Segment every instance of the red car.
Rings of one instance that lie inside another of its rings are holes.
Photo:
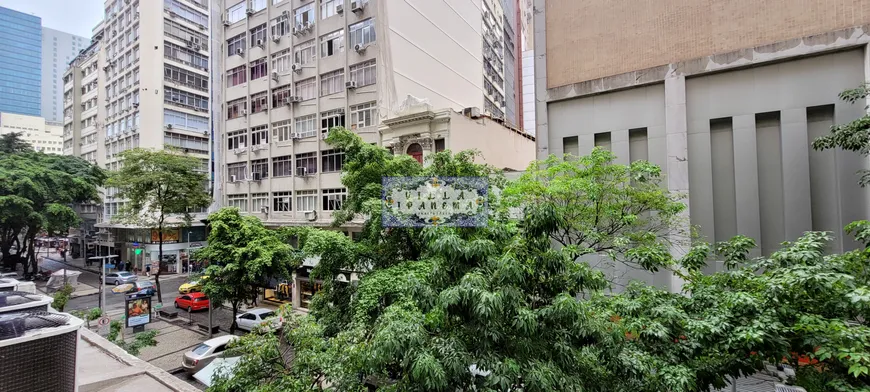
[[[209,308],[209,300],[204,293],[198,292],[191,293],[182,295],[176,298],[174,302],[177,309],[184,309],[188,311],[193,311],[207,309]]]

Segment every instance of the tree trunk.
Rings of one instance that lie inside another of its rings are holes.
[[[163,219],[161,218],[158,229],[159,242],[158,247],[158,257],[157,270],[154,275],[155,279],[155,286],[157,294],[158,303],[162,303],[162,296],[159,278],[162,260],[163,252]]]
[[[25,273],[27,270],[27,266],[30,266],[31,274],[34,275],[38,272],[38,265],[34,251],[34,243],[35,233],[33,234],[28,234],[27,257],[27,262],[25,265]]]
[[[232,322],[230,328],[230,333],[233,334],[237,328],[236,316],[237,316],[239,306],[239,302],[236,300],[232,301],[231,300],[232,308]]]

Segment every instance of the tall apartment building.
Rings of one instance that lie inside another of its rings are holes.
[[[0,6],[0,47],[4,48],[0,52],[0,112],[37,116],[41,116],[41,77],[40,73],[42,57],[41,30],[41,18],[6,8]]]
[[[51,122],[63,122],[63,113],[64,109],[63,100],[63,75],[69,63],[78,56],[81,51],[90,46],[90,39],[83,37],[48,28],[42,26],[42,43],[41,86],[41,116]]]
[[[659,165],[665,173],[668,189],[688,195],[688,221],[709,241],[722,241],[740,233],[755,239],[764,255],[776,251],[782,241],[793,240],[809,229],[834,232],[831,250],[838,252],[859,246],[842,232],[844,224],[868,217],[868,191],[857,186],[856,170],[868,167],[868,160],[853,152],[812,150],[811,141],[829,132],[830,125],[849,122],[863,115],[866,102],[851,104],[838,99],[838,93],[870,80],[870,39],[865,28],[870,19],[868,0],[833,0],[816,4],[802,1],[700,0],[631,1],[624,0],[535,0],[535,45],[538,155],[570,153],[583,155],[596,146],[612,150],[623,164],[642,158]],[[644,279],[656,284],[678,286],[677,281],[661,274]],[[721,270],[721,264],[713,264],[708,270]]]
[[[505,20],[500,3],[492,0],[403,1],[361,0],[215,0],[212,17],[220,16],[220,23],[214,23],[212,56],[220,66],[222,83],[213,93],[223,104],[213,106],[219,137],[215,139],[215,194],[223,206],[233,206],[262,218],[268,225],[327,225],[347,194],[339,179],[344,155],[321,140],[333,126],[343,126],[358,133],[366,142],[382,144],[379,125],[396,114],[408,96],[425,99],[432,108],[461,111],[467,107],[489,112],[495,117],[504,118],[505,82],[503,59]]]
[[[121,152],[138,147],[156,149],[172,146],[202,160],[202,171],[207,172],[210,166],[209,69],[209,9],[206,0],[182,0],[148,1],[110,0],[105,2],[105,18],[95,31],[94,42],[73,62],[65,75],[66,129],[66,150],[110,170],[119,169]],[[113,189],[106,189],[101,211],[94,226],[108,233],[100,238],[100,244],[138,268],[143,268],[145,262],[157,259],[157,245],[151,230],[114,224],[110,221],[125,201],[116,198]],[[203,225],[196,220],[194,226],[169,235],[174,243],[164,245],[164,260],[172,272],[179,268],[177,262],[185,258],[189,248],[201,246],[205,238]],[[133,243],[138,243],[145,251],[145,256],[135,256]]]

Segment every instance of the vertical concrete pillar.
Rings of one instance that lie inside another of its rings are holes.
[[[691,245],[690,241],[689,212],[691,207],[687,196],[689,191],[687,121],[686,98],[686,85],[684,76],[669,75],[665,80],[665,116],[667,155],[667,185],[669,191],[683,195],[683,200],[687,207],[679,226],[675,228],[670,235],[670,240],[672,244],[671,252],[674,257],[681,257],[687,252]],[[672,276],[670,286],[671,292],[680,292],[683,284],[682,279]]]
[[[616,156],[615,163],[623,165],[628,165],[630,161],[629,129],[611,131],[611,150]]]
[[[578,157],[585,156],[591,154],[591,153],[595,146],[595,135],[593,134],[578,135],[578,143],[579,147],[578,150],[579,152]]]
[[[755,114],[732,117],[733,129],[734,159],[737,226],[739,234],[752,238],[759,244],[761,240],[758,179],[757,149],[755,119]],[[757,248],[752,251],[752,256],[760,256],[760,250]]]
[[[533,10],[534,8],[534,49],[535,89],[536,142],[537,148],[536,154],[538,159],[545,159],[550,153],[549,148],[550,142],[548,128],[548,123],[547,64],[546,49],[547,45],[546,34],[546,11],[545,0],[534,0]],[[554,143],[562,141],[551,141]]]
[[[810,181],[809,154],[806,108],[782,110],[781,114],[783,186],[784,205],[785,233],[787,241],[793,241],[800,237],[804,232],[812,230],[812,219]]]
[[[711,242],[715,241],[715,222],[713,204],[714,206],[712,159],[711,149],[712,150],[710,121],[706,118],[692,121],[687,132],[689,168],[688,172],[690,185],[689,197],[695,206],[710,206],[706,208],[696,208],[691,214],[691,224],[695,226],[700,230],[701,240]]]

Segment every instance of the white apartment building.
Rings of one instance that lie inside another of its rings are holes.
[[[108,0],[105,4],[105,18],[95,30],[93,44],[73,62],[64,77],[65,89],[66,150],[109,170],[118,170],[120,152],[137,147],[159,149],[167,145],[176,147],[202,160],[202,171],[209,171],[210,159],[209,76],[209,9],[206,0],[176,0],[154,1]],[[114,224],[110,221],[124,201],[115,198],[113,189],[105,189],[101,213],[95,226],[106,234],[100,236],[100,244],[140,269],[146,261],[157,259],[157,243],[149,229]],[[170,235],[175,244],[164,244],[164,258],[170,273],[179,270],[177,261],[185,259],[188,248],[201,246],[206,237],[202,223]],[[134,257],[134,243],[145,249],[145,256]]]
[[[223,104],[212,107],[219,137],[214,140],[215,165],[215,196],[223,206],[232,206],[261,218],[270,226],[295,225],[327,226],[347,195],[339,178],[345,155],[322,140],[329,129],[338,125],[356,131],[366,142],[383,144],[378,125],[393,117],[408,96],[424,99],[434,108],[460,111],[469,107],[502,119],[504,115],[503,23],[505,19],[498,1],[482,0],[408,1],[362,0],[214,0],[213,18],[220,14],[220,24],[214,22],[212,56],[222,71],[220,88],[212,93]]]
[[[49,122],[43,117],[30,116],[18,114],[6,113],[0,113],[0,135],[11,133],[19,133],[21,138],[32,146],[34,150],[41,151],[50,154],[63,154],[63,149],[62,126],[56,123]]]

